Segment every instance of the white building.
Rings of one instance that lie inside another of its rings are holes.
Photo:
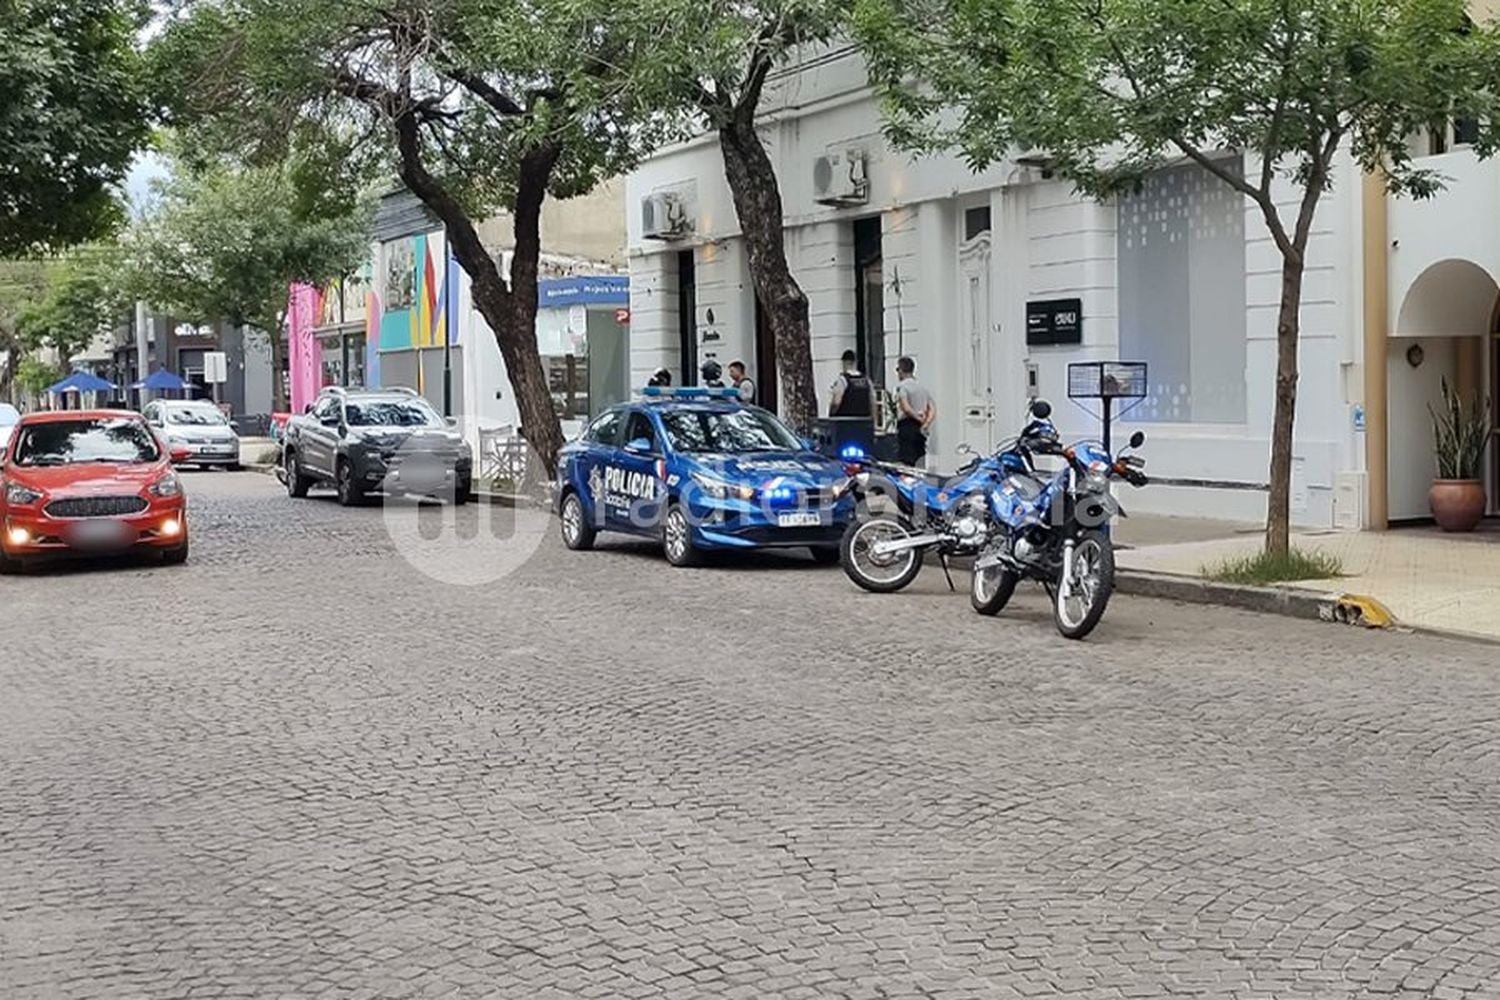
[[[810,301],[814,359],[820,386],[833,381],[842,351],[855,348],[878,383],[893,381],[894,360],[909,353],[941,413],[929,446],[931,466],[952,469],[958,443],[986,447],[1016,433],[1029,392],[1051,400],[1064,436],[1098,433],[1098,418],[1067,399],[1069,363],[1116,359],[1149,363],[1150,393],[1115,426],[1146,431],[1152,486],[1126,503],[1143,511],[1254,520],[1264,517],[1272,419],[1281,259],[1254,206],[1195,166],[1170,166],[1151,177],[1140,195],[1105,204],[1079,198],[1038,160],[1020,157],[975,175],[956,156],[916,159],[888,147],[858,53],[845,44],[807,55],[767,87],[761,132],[782,186],[789,260]],[[1500,295],[1500,163],[1481,164],[1461,147],[1432,161],[1455,180],[1447,194],[1425,204],[1387,199],[1344,158],[1316,220],[1305,282],[1292,506],[1298,524],[1353,527],[1427,515],[1426,493],[1435,472],[1426,406],[1443,375],[1500,398],[1494,314]],[[774,351],[758,330],[754,292],[715,138],[711,135],[659,152],[628,178],[626,195],[632,306],[632,384],[640,385],[659,364],[692,381],[703,358],[744,359],[762,387],[773,386]],[[1365,440],[1370,428],[1389,426],[1389,472],[1380,475],[1385,442]],[[1053,336],[1055,321],[1076,310],[1082,325]],[[1390,378],[1365,378],[1366,339],[1380,355],[1370,373]],[[1406,360],[1412,345],[1422,344],[1420,367]]]

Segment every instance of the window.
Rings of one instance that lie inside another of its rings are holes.
[[[1120,351],[1122,359],[1149,363],[1147,397],[1130,411],[1131,419],[1166,422],[1243,423],[1246,419],[1246,299],[1245,206],[1242,197],[1229,186],[1195,164],[1154,171],[1146,177],[1139,192],[1118,202],[1118,275]],[[1241,160],[1224,161],[1235,172],[1244,169]]]
[[[964,216],[964,242],[972,240],[978,236],[991,230],[991,209],[989,205],[966,209]]]
[[[659,451],[655,431],[648,416],[640,411],[633,411],[629,417],[626,432],[623,437],[623,441],[627,443],[639,439],[644,439],[650,442],[650,449],[653,453]]]
[[[338,398],[334,396],[325,396],[316,403],[312,411],[312,415],[317,421],[325,423],[338,415]]]
[[[662,413],[661,417],[668,439],[674,450],[681,452],[731,454],[773,450],[798,450],[801,446],[796,436],[774,416],[765,411],[748,409],[732,410],[680,409]]]
[[[174,425],[219,426],[225,425],[228,421],[217,407],[206,405],[198,405],[189,404],[168,407],[164,408],[166,423]],[[161,415],[160,411],[157,416],[158,421]]]
[[[425,401],[415,400],[381,400],[347,401],[345,405],[346,421],[351,426],[428,427],[441,425],[443,421]]]
[[[155,440],[141,420],[129,418],[49,421],[22,428],[15,448],[14,461],[17,466],[58,466],[87,463],[140,464],[158,461],[161,456]]]
[[[623,423],[624,411],[616,409],[608,411],[595,420],[585,433],[585,438],[593,443],[605,446],[616,446],[619,442],[619,436]]]

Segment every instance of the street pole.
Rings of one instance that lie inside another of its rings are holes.
[[[149,373],[149,345],[147,329],[147,303],[143,300],[137,300],[135,312],[135,332],[137,359],[137,381],[143,381]],[[148,401],[148,389],[137,389],[137,408],[142,410]]]

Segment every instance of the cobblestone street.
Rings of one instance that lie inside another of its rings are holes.
[[[932,567],[907,595],[869,596],[799,552],[672,570],[649,545],[605,538],[595,553],[568,553],[551,534],[516,573],[478,587],[440,585],[397,554],[385,524],[417,518],[415,507],[342,509],[326,496],[291,502],[269,476],[188,473],[195,551],[187,566],[69,566],[0,582],[0,998],[588,998],[943,997],[1500,998],[1500,649],[1118,597],[1092,641],[1071,644],[1057,636],[1038,592],[995,620],[977,617]],[[479,524],[497,511],[476,505],[459,516]]]

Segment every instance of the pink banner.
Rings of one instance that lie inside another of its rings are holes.
[[[293,413],[300,413],[315,400],[322,386],[322,367],[321,350],[313,331],[318,313],[319,294],[316,288],[302,283],[291,287],[288,314],[288,353],[290,384],[290,405]]]

